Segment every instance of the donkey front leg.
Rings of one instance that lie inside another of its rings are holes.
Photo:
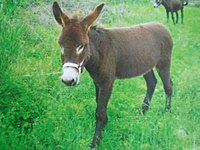
[[[169,12],[170,11],[166,10],[167,18],[167,24],[169,21]]]
[[[99,92],[99,88],[95,83],[94,81],[96,95],[96,102],[98,102]]]
[[[108,82],[103,85],[104,86],[99,86],[95,85],[97,94],[95,95],[98,96],[97,102],[96,117],[96,127],[95,132],[93,138],[93,143],[92,141],[91,148],[92,148],[96,147],[99,143],[101,139],[102,130],[103,130],[108,120],[107,113],[107,106],[112,90],[113,82],[109,83]]]

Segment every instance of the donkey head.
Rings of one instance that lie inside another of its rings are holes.
[[[68,17],[67,14],[62,11],[57,2],[53,2],[53,12],[55,19],[56,20],[58,24],[62,26],[62,29],[58,42],[61,47],[62,51],[61,52],[61,57],[63,68],[63,74],[61,77],[62,83],[63,81],[66,85],[73,86],[77,84],[78,84],[81,72],[86,62],[86,60],[90,53],[88,32],[90,28],[90,27],[97,18],[99,15],[104,5],[105,4],[102,4],[96,7],[90,14],[83,18],[79,18],[78,16]]]
[[[154,0],[154,6],[153,4],[154,8],[156,8],[162,4],[163,2],[163,0]]]

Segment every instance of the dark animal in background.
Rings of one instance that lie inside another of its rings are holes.
[[[95,147],[100,142],[102,131],[108,121],[107,112],[107,105],[111,94],[114,81],[118,78],[119,79],[128,78],[143,75],[146,82],[147,88],[146,96],[145,96],[141,111],[144,113],[148,110],[149,106],[157,81],[154,74],[153,69],[155,67],[163,83],[165,92],[167,97],[166,102],[166,109],[170,110],[171,105],[172,87],[172,82],[170,78],[170,74],[171,56],[173,44],[170,34],[162,24],[158,23],[149,23],[123,28],[117,28],[105,29],[92,26],[93,22],[96,20],[103,8],[104,4],[97,6],[90,14],[83,18],[77,16],[69,17],[62,11],[57,2],[54,2],[53,7],[53,12],[55,19],[63,28],[58,41],[62,49],[61,56],[63,67],[63,74],[61,78],[62,82],[69,86],[73,86],[78,83],[83,68],[86,68],[93,80],[96,90],[96,101],[97,105],[96,112],[96,127],[91,147]]]
[[[154,0],[154,8],[155,8],[161,5],[161,4],[165,7],[167,16],[167,23],[169,20],[169,12],[171,12],[171,16],[174,24],[177,23],[178,23],[178,19],[179,15],[178,16],[178,11],[181,10],[181,21],[183,25],[183,16],[184,18],[183,10],[184,6],[185,6],[189,3],[187,2],[189,1],[185,2],[182,0]],[[176,21],[175,23],[174,15],[174,11],[176,15]]]

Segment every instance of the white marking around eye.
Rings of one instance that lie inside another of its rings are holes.
[[[83,44],[82,46],[81,44],[80,46],[76,48],[76,52],[78,56],[79,55],[83,52],[84,48]]]
[[[61,50],[61,53],[64,54],[64,48],[62,46]]]

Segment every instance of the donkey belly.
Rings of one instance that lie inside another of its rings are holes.
[[[121,57],[117,63],[116,73],[116,77],[120,79],[121,78],[127,78],[139,76],[144,74],[148,72],[154,67],[156,66],[158,61],[159,61],[160,56],[160,52],[154,53],[156,52],[151,52],[156,50],[151,49],[153,50],[151,51],[149,50],[146,51],[140,50],[144,52],[140,52],[142,53],[138,52],[137,54],[133,52],[134,54],[129,53],[129,55],[121,55]]]

